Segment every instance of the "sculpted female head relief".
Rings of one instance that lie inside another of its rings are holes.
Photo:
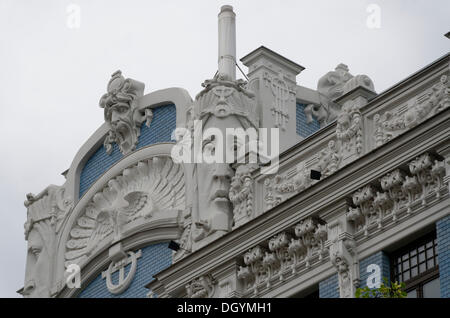
[[[27,194],[27,199],[24,204],[28,209],[27,216],[27,220],[24,226],[25,230],[25,238],[28,242],[26,267],[25,284],[21,294],[27,297],[49,297],[52,284],[52,280],[53,266],[56,247],[56,235],[62,220],[72,207],[72,201],[64,196],[64,188],[62,187],[51,185],[39,194],[35,196],[31,194]]]

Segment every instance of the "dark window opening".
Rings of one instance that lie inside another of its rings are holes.
[[[319,289],[318,285],[315,285],[311,287],[297,293],[291,296],[290,298],[320,298],[319,295]]]
[[[405,289],[409,298],[440,298],[439,267],[437,249],[437,243],[436,232],[434,231],[424,236],[393,253],[391,259],[391,271],[392,275],[391,280],[405,283],[406,287]]]

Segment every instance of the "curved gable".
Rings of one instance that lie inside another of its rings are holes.
[[[152,109],[153,113],[153,118],[149,128],[144,122],[141,126],[141,131],[136,149],[136,151],[145,146],[161,142],[171,142],[171,135],[176,126],[176,107],[173,103],[167,105],[159,106]],[[125,156],[119,151],[119,147],[114,142],[112,152],[108,154],[104,145],[102,144],[90,157],[82,169],[80,174],[79,197],[81,197],[97,179],[115,163]]]

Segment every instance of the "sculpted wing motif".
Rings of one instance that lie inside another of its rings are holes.
[[[110,213],[106,211],[103,211],[98,214],[94,230],[87,242],[87,253],[89,254],[93,252],[97,246],[98,242],[99,242],[105,237],[113,231],[113,226],[114,222]]]
[[[141,191],[135,191],[127,194],[123,197],[126,206],[125,206],[119,210],[119,214],[118,217],[122,220],[118,223],[126,223],[130,221],[138,218],[141,216],[139,213],[149,202],[149,195]]]
[[[66,251],[65,255],[66,263],[80,263],[89,256],[97,248],[106,244],[105,240],[112,240],[114,236],[110,234],[114,232],[115,236],[120,236],[125,225],[136,220],[151,220],[156,214],[171,210],[185,210],[185,193],[184,172],[182,166],[173,162],[170,157],[161,156],[141,161],[131,167],[124,169],[121,174],[108,181],[104,188],[93,196],[92,200],[87,204],[85,209],[72,227],[69,238],[66,244]]]

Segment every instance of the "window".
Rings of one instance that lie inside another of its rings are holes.
[[[392,268],[392,281],[405,282],[408,298],[439,298],[440,294],[439,273],[436,232],[433,232],[413,242],[404,248],[394,253],[391,260]]]

